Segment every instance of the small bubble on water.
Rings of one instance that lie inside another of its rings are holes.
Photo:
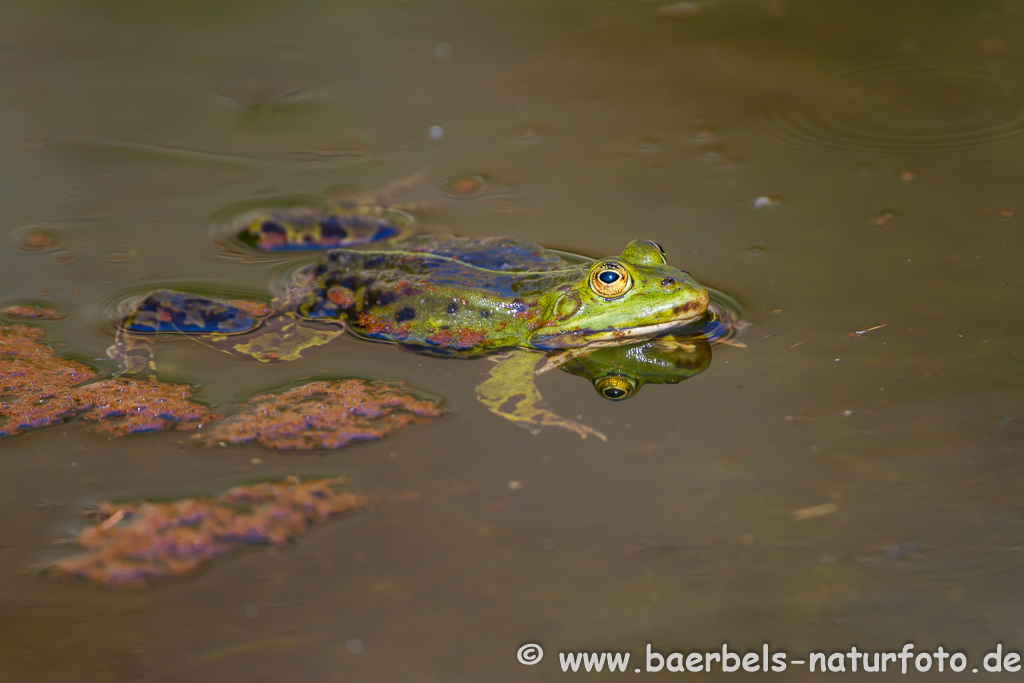
[[[813,454],[818,452],[818,447],[815,445],[813,445],[809,447],[809,452]]]
[[[724,152],[722,148],[714,146],[703,149],[703,159],[707,161],[718,161],[724,158]]]
[[[254,604],[248,604],[245,609],[245,613],[248,617],[253,618],[257,617],[259,614],[259,608]]]
[[[555,548],[555,542],[550,539],[544,539],[541,543],[542,548],[546,551],[549,551]]]
[[[516,480],[508,481],[508,488],[511,490],[517,490],[521,489],[523,485],[521,481]]]
[[[874,225],[881,227],[888,226],[892,222],[895,217],[894,211],[882,210],[869,220]]]
[[[429,130],[429,134],[431,138],[437,140],[441,139],[444,133],[442,126],[431,126]]]
[[[61,251],[55,252],[53,256],[53,260],[58,263],[69,263],[75,260],[75,256],[72,252],[64,250],[65,251]]]
[[[636,149],[646,152],[655,152],[663,150],[664,146],[661,140],[655,136],[644,136],[637,140],[635,144]]]
[[[446,194],[453,197],[463,198],[475,196],[479,194],[483,191],[487,184],[485,177],[479,174],[467,173],[451,175],[444,179],[441,184],[442,191]]]
[[[125,262],[126,261],[135,259],[138,253],[134,250],[126,250],[124,251],[117,251],[111,252],[108,256],[108,261],[115,263]]]
[[[915,172],[912,170],[907,168],[903,168],[899,170],[899,175],[900,179],[904,182],[910,182],[914,180],[916,176]]]
[[[779,206],[782,202],[781,198],[774,196],[759,196],[754,201],[754,208],[766,208]]]
[[[758,257],[764,254],[765,250],[763,246],[753,246],[748,249],[748,255],[751,257]]]
[[[446,61],[452,58],[452,47],[448,44],[443,42],[437,44],[434,51],[437,58],[441,61]]]
[[[520,143],[531,143],[535,142],[541,138],[543,132],[540,126],[533,124],[527,124],[518,129],[516,141]]]
[[[716,130],[711,126],[703,125],[694,130],[693,134],[693,138],[699,140],[710,140],[716,138]]]
[[[353,638],[348,640],[346,645],[348,650],[353,654],[358,654],[362,652],[364,648],[363,642],[358,638]]]
[[[21,235],[20,244],[21,248],[28,251],[43,251],[52,249],[58,246],[59,242],[54,234],[41,230],[30,230],[25,232]]]

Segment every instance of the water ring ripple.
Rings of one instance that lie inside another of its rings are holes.
[[[767,135],[795,147],[842,155],[866,155],[887,157],[959,153],[1014,144],[1024,139],[1024,67],[1007,62],[986,60],[950,59],[904,59],[837,70],[811,69],[788,75],[771,88],[775,94],[759,127]]]

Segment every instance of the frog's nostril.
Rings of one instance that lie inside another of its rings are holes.
[[[675,279],[671,277],[667,277],[662,280],[661,285],[666,288],[672,288],[675,284]]]

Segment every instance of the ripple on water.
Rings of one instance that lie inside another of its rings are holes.
[[[953,153],[1009,145],[1024,138],[1024,67],[1000,61],[957,59],[905,59],[839,70],[820,68],[805,70],[783,79],[771,90],[788,94],[769,109],[760,126],[767,135],[795,147],[843,155],[897,156]]]
[[[858,525],[875,530],[871,537],[883,543],[867,549],[857,558],[861,565],[881,579],[899,583],[960,585],[985,581],[1004,576],[1020,576],[1024,569],[1024,548],[1021,544],[1021,531],[1024,520],[1024,501],[1007,487],[961,481],[949,483],[923,481],[913,484],[891,487],[861,496],[849,495],[846,499],[847,506],[857,503],[867,509]],[[866,517],[875,517],[872,524]]]
[[[710,299],[708,314],[700,324],[700,330],[711,344],[736,346],[741,348],[747,346],[737,339],[750,324],[742,319],[742,308],[737,299],[726,293],[711,287],[707,287]]]

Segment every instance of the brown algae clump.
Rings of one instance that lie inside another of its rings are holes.
[[[71,540],[87,552],[59,560],[47,569],[57,576],[79,578],[108,587],[142,587],[152,580],[185,576],[210,561],[243,545],[259,544],[281,546],[305,531],[311,524],[325,520],[337,514],[365,508],[370,498],[340,490],[346,479],[342,477],[303,480],[291,477],[283,481],[237,486],[218,496],[189,498],[168,502],[143,501],[130,503],[102,502],[95,513],[94,523],[81,531]]]
[[[13,304],[0,309],[0,314],[12,318],[26,320],[36,320],[47,321],[60,320],[65,317],[54,309],[40,304],[30,303],[26,304]]]
[[[195,437],[212,444],[239,444],[257,442],[272,448],[298,450],[340,448],[353,441],[377,439],[392,431],[414,424],[423,423],[442,414],[439,400],[414,395],[396,384],[351,378],[347,379],[315,381],[277,394],[258,395],[246,403],[240,412],[215,424],[207,434]]]
[[[122,436],[135,433],[170,429],[189,430],[202,426],[217,416],[206,407],[191,400],[193,388],[184,384],[175,384],[152,379],[112,379],[79,387],[75,390],[81,402],[82,418],[95,424],[94,429],[115,436]]]
[[[82,409],[73,387],[96,377],[96,373],[83,363],[59,357],[39,339],[45,334],[41,329],[22,325],[0,325],[0,435],[16,434],[25,429],[52,424]]]
[[[61,357],[41,341],[43,330],[29,326],[0,324],[0,436],[16,434],[26,429],[52,424],[79,413],[86,420],[96,423],[95,429],[115,436],[170,428],[189,429],[201,426],[216,416],[204,406],[191,400],[192,388],[187,385],[169,383],[151,379],[113,379],[90,383],[98,374],[84,363]]]

